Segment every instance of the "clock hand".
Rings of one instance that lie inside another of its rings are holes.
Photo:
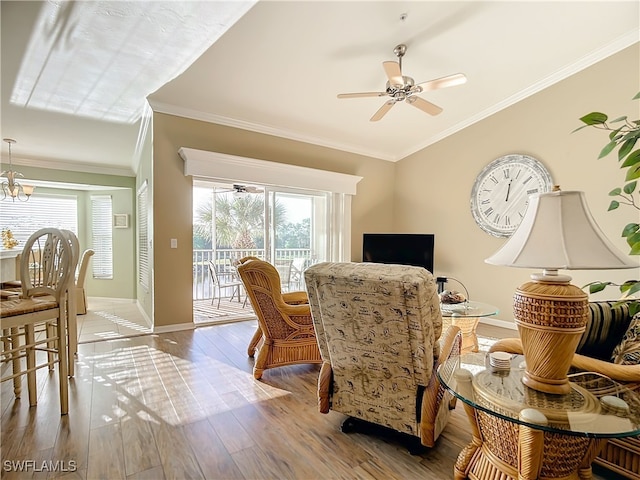
[[[511,179],[508,185],[507,196],[506,194],[505,202],[507,202],[509,198],[510,189],[511,183]]]

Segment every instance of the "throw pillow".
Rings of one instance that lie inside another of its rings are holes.
[[[612,356],[612,362],[627,365],[640,365],[640,313],[637,313],[632,319],[626,332],[619,344],[614,350]]]
[[[586,330],[582,336],[576,352],[589,357],[607,361],[610,361],[614,348],[621,342],[622,338],[629,326],[631,317],[629,313],[629,304],[616,301],[595,301],[589,303],[589,315]]]

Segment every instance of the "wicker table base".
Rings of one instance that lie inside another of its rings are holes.
[[[462,335],[462,353],[478,352],[479,348],[476,328],[481,317],[488,317],[498,314],[498,308],[489,304],[473,301],[469,301],[458,304],[441,304],[441,310],[445,329],[449,326],[454,326],[460,328]]]
[[[478,352],[479,348],[478,339],[476,332],[476,329],[480,319],[477,317],[451,317],[451,324],[459,328],[462,334],[462,341],[461,354],[472,352]]]
[[[592,478],[591,464],[604,448],[608,440],[614,442],[620,438],[637,437],[640,432],[640,418],[633,406],[640,405],[640,395],[607,378],[579,372],[571,376],[570,393],[563,395],[550,394],[527,387],[523,383],[524,372],[523,355],[513,355],[509,368],[492,366],[491,356],[483,352],[454,358],[443,363],[438,370],[439,380],[462,402],[472,429],[472,442],[461,451],[454,468],[454,479],[460,480],[584,480]]]
[[[459,455],[454,468],[454,480],[461,480],[543,480],[586,480],[592,478],[591,464],[606,441],[602,439],[592,439],[536,430],[484,413],[464,404],[472,428],[473,440]]]

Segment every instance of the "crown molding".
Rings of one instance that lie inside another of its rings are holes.
[[[333,142],[325,138],[321,138],[303,134],[289,130],[282,129],[266,125],[249,122],[169,104],[154,101],[149,98],[149,102],[154,112],[168,114],[186,118],[240,129],[287,139],[315,145],[392,162],[399,160],[399,158],[385,153],[356,146],[337,142]]]
[[[23,158],[12,156],[12,164],[15,166],[21,166],[60,170],[85,173],[110,175],[130,177],[136,177],[135,172],[129,167],[117,167],[95,164],[88,164],[76,162],[65,162],[53,159],[44,160],[40,159]],[[8,164],[8,162],[5,163],[3,158],[3,164]]]
[[[628,47],[640,42],[640,29],[635,29],[619,37],[612,42],[594,51],[575,62],[560,69],[554,73],[538,81],[529,87],[509,97],[487,109],[424,141],[416,147],[402,153],[400,159],[404,158],[421,150],[492,115],[517,103],[591,66]]]

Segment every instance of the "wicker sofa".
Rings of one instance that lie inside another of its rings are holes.
[[[611,301],[589,302],[589,319],[573,360],[571,367],[577,371],[597,372],[624,384],[629,388],[640,391],[640,365],[621,365],[611,361],[614,350],[625,335],[632,319],[629,310],[628,304]],[[640,437],[618,439],[610,439],[594,462],[630,479],[640,480]],[[495,343],[490,350],[495,351],[499,350],[517,353],[522,353],[522,348],[519,339],[504,339]]]

